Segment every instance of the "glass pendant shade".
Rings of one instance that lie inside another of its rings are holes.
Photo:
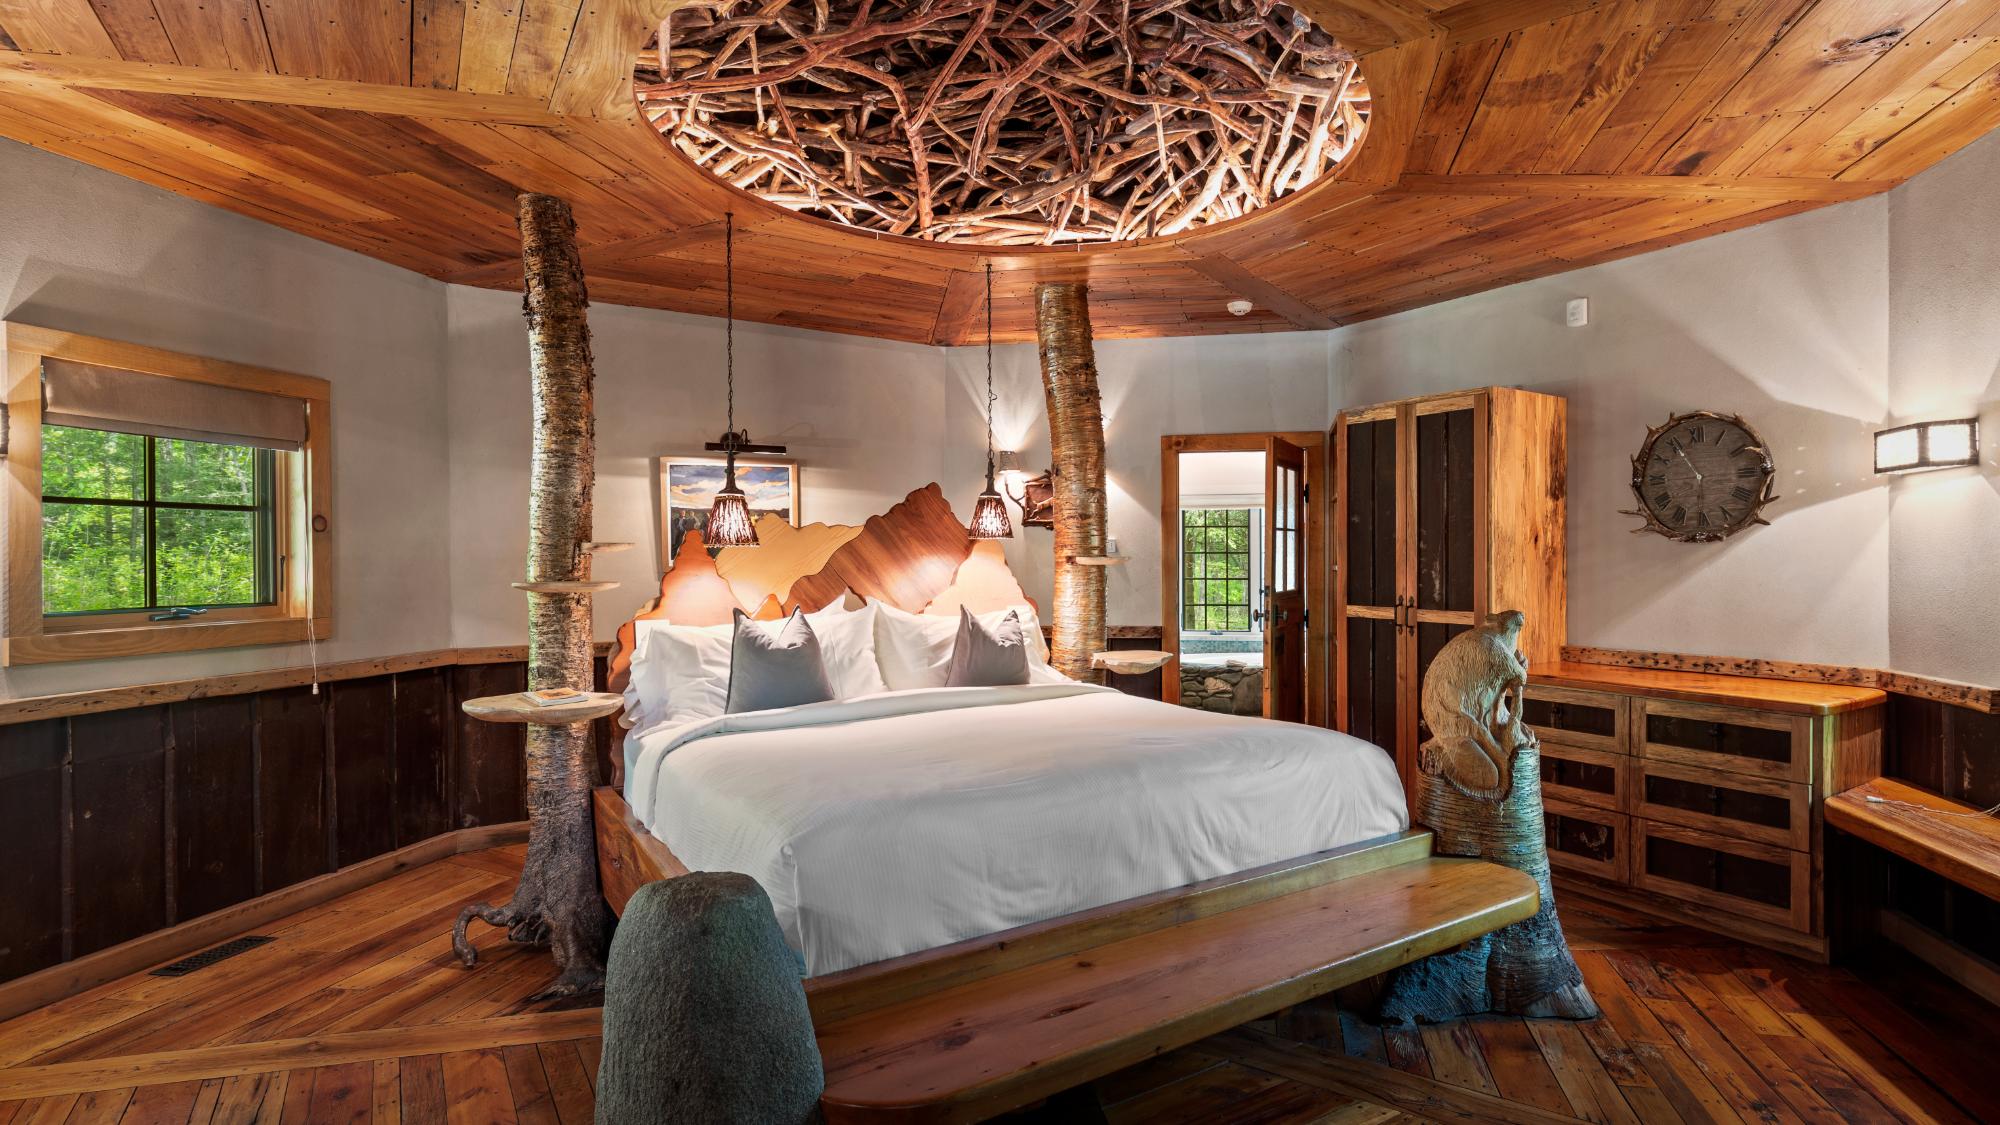
[[[715,497],[704,533],[704,545],[711,547],[758,546],[758,540],[745,495],[741,490],[732,487],[719,492]]]
[[[987,489],[977,498],[968,532],[970,538],[975,540],[1013,538],[1011,522],[1003,500],[989,481]]]

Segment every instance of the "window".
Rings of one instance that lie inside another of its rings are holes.
[[[1247,631],[1251,630],[1252,560],[1253,531],[1250,508],[1228,509],[1187,509],[1182,512],[1183,541],[1182,628],[1189,631]]]
[[[323,380],[12,323],[0,323],[5,345],[4,393],[7,442],[0,456],[6,526],[5,636],[0,638],[0,664],[19,665],[331,638],[330,386]]]
[[[272,450],[51,425],[43,425],[42,566],[43,613],[51,615],[272,604],[278,589],[274,537],[276,453]]]

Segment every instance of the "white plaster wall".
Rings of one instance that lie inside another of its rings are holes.
[[[1336,330],[1331,344],[1339,405],[1349,406],[1485,385],[1507,385],[1569,399],[1569,640],[1577,645],[1772,658],[1879,667],[1888,664],[1889,489],[1872,475],[1872,438],[1888,402],[1888,201],[1878,197]],[[1741,413],[1773,446],[1782,500],[1766,509],[1772,523],[1718,544],[1681,544],[1652,534],[1635,535],[1629,461],[1654,423],[1697,408]],[[1565,328],[1565,303],[1576,296],[1590,298],[1590,325]]]
[[[804,522],[861,523],[930,481],[943,480],[952,431],[940,348],[739,322],[735,328],[736,420],[759,443],[783,443],[803,463],[801,513]],[[656,592],[661,570],[656,457],[667,454],[698,454],[725,429],[724,323],[713,318],[594,303],[589,312],[596,383],[597,482],[593,532],[598,539],[635,541],[638,548],[596,558],[593,577],[623,584],[595,598],[595,634],[606,640]],[[508,584],[524,580],[531,434],[527,346],[518,295],[452,285],[449,294],[448,396],[451,406],[452,621],[457,645],[467,647],[526,643],[526,597]],[[973,491],[950,497],[962,516],[969,513]]]
[[[422,276],[9,140],[0,140],[0,197],[8,202],[0,233],[0,283],[6,319],[323,378],[333,382],[336,637],[319,645],[321,662],[427,650],[451,645],[444,492],[432,486],[447,473],[445,404],[440,370],[443,342],[444,286]],[[304,665],[308,648],[303,643],[0,669],[0,695],[10,698]]]
[[[2000,270],[1995,267],[2000,244],[2000,135],[1987,136],[1889,194],[1890,424],[1967,416],[1981,417],[1983,463],[1979,467],[1900,476],[1890,486],[1889,641],[1891,665],[1899,670],[1988,685],[2000,683],[2000,602],[1992,595],[2000,561]]]
[[[858,523],[887,509],[913,489],[936,480],[962,518],[984,483],[985,349],[948,349],[741,322],[736,327],[737,420],[757,440],[784,443],[802,463],[804,522]],[[1099,342],[1096,353],[1106,414],[1110,525],[1130,563],[1111,569],[1108,620],[1118,624],[1156,624],[1160,621],[1159,438],[1162,434],[1321,428],[1329,421],[1324,343],[1321,333],[1250,337]],[[595,536],[641,543],[634,551],[598,557],[593,576],[623,584],[596,599],[596,635],[607,639],[655,590],[659,574],[657,456],[697,452],[724,429],[724,324],[713,318],[599,304],[590,309],[597,396],[598,484],[595,503]],[[455,643],[468,647],[523,643],[526,605],[509,583],[522,580],[525,563],[529,441],[527,354],[518,296],[452,285],[449,289],[453,616]],[[1033,344],[995,348],[996,444],[1021,451],[1023,466],[1048,466],[1047,413]],[[1007,555],[1029,595],[1046,607],[1052,594],[1052,535],[1017,524]]]
[[[1130,562],[1108,568],[1107,624],[1161,625],[1160,439],[1163,435],[1325,429],[1331,422],[1325,332],[1098,341],[1095,353],[1105,418],[1109,532]],[[1034,345],[996,347],[996,441],[1000,447],[1021,450],[1021,467],[1038,473],[1050,463],[1046,407]],[[966,512],[983,483],[984,348],[948,349],[958,451],[948,456],[945,481],[956,507]],[[1017,518],[1015,538],[1005,544],[1009,563],[1029,595],[1045,608],[1052,603],[1053,543],[1051,530],[1019,527],[1017,509],[1009,509]]]

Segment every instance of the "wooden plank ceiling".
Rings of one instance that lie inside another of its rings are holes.
[[[1088,279],[1099,336],[1166,336],[1327,328],[1654,249],[1886,190],[2000,124],[2000,3],[1976,0],[1295,0],[1360,55],[1374,101],[1369,136],[1335,177],[1245,219],[1175,237],[1098,247],[986,251],[858,234],[787,212],[717,183],[673,153],[634,110],[630,78],[636,54],[674,0],[119,0],[0,0],[0,134],[437,278],[506,290],[519,286],[514,195],[530,189],[573,201],[595,300],[720,316],[722,213],[739,222],[737,314],[752,320],[914,341],[958,344],[977,340],[983,265],[996,266],[996,338],[1032,339],[1030,293],[1037,280]],[[1257,309],[1238,319],[1224,305],[1240,294]]]

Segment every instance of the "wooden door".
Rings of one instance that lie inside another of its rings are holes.
[[[1265,444],[1265,520],[1261,618],[1264,634],[1264,714],[1268,718],[1294,722],[1304,722],[1304,661],[1306,616],[1305,575],[1307,571],[1305,523],[1307,478],[1304,449],[1273,435]]]

